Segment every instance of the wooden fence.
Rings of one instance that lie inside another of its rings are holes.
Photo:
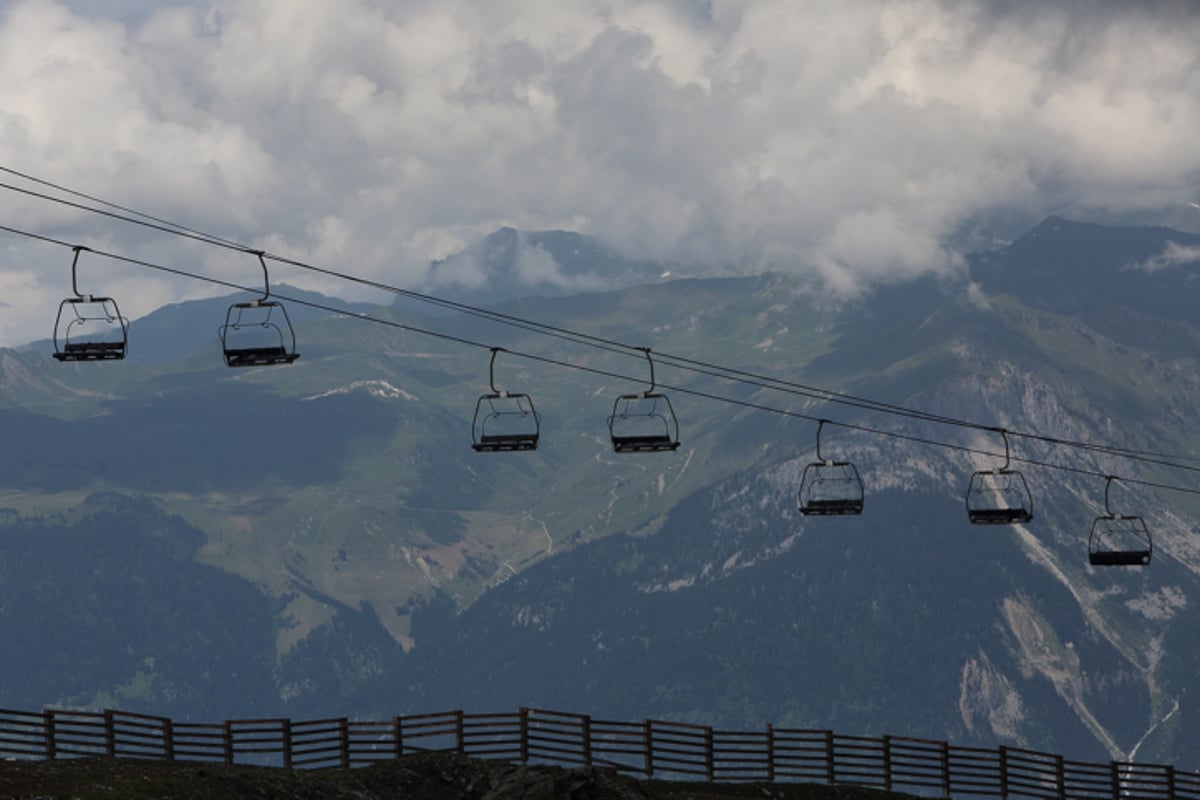
[[[512,762],[605,767],[636,776],[726,782],[752,781],[851,784],[945,797],[1110,798],[1114,800],[1200,799],[1200,772],[1177,770],[1171,766],[1119,762],[1089,763],[1013,747],[977,748],[907,737],[864,737],[770,726],[760,731],[730,731],[667,721],[624,722],[599,720],[586,715],[524,708],[515,713],[466,714],[461,711],[401,716],[382,721],[258,719],[205,724],[175,722],[168,718],[108,710],[102,712],[50,709],[39,712],[0,710],[0,758],[42,759],[96,757],[262,764],[294,768],[351,767],[419,752],[444,751]]]

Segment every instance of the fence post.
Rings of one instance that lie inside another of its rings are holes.
[[[1115,760],[1110,762],[1110,784],[1112,800],[1119,800],[1121,794],[1120,789],[1120,776],[1118,764]]]
[[[710,783],[714,782],[715,767],[714,762],[713,730],[711,726],[705,726],[705,758],[706,780]]]
[[[582,728],[584,755],[585,765],[590,768],[593,765],[592,752],[591,715],[583,715],[582,720]]]
[[[341,768],[350,768],[350,746],[348,718],[342,717],[337,720],[338,726],[340,757]]]
[[[224,763],[231,766],[234,762],[233,739],[231,723],[229,720],[225,720],[222,725],[223,731],[222,739]]]
[[[103,721],[105,744],[105,753],[108,758],[115,758],[116,754],[114,715],[112,709],[105,709],[103,713]]]
[[[464,712],[460,709],[454,712],[455,720],[455,730],[456,752],[459,754],[465,754],[464,729]]]
[[[998,747],[1000,780],[1000,795],[1003,800],[1007,800],[1008,794],[1008,772],[1007,749],[1003,744]]]
[[[524,765],[528,763],[529,757],[529,739],[528,718],[529,708],[522,706],[519,712],[519,741],[520,763]]]
[[[1166,768],[1167,794],[1168,800],[1175,800],[1176,795],[1175,776],[1175,769],[1173,765],[1167,765]]]
[[[891,740],[891,735],[883,735],[882,740],[883,770],[884,772],[884,788],[887,792],[892,790]]]
[[[940,760],[941,770],[942,798],[951,798],[951,778],[949,760],[949,744],[943,740],[940,744]]]
[[[833,785],[835,781],[834,744],[834,733],[830,730],[824,731],[825,741],[825,759],[826,781],[828,785]]]
[[[404,755],[403,717],[399,715],[393,716],[393,732],[394,758],[399,759]]]
[[[163,723],[163,732],[164,754],[167,761],[175,761],[174,733],[173,726],[173,721],[169,718],[164,718]]]
[[[767,780],[771,783],[775,783],[775,752],[774,729],[772,723],[768,723],[766,727],[766,738]]]
[[[1064,759],[1062,755],[1055,755],[1055,768],[1057,795],[1058,800],[1066,800],[1064,764]]]
[[[281,725],[283,757],[283,764],[285,768],[291,769],[293,765],[293,756],[292,737],[291,722],[290,718],[281,719]]]
[[[645,751],[645,760],[644,769],[647,780],[653,777],[654,764],[653,759],[653,733],[651,720],[647,719],[643,721],[643,735]]]
[[[43,714],[43,732],[45,756],[46,760],[52,760],[56,758],[57,753],[55,733],[55,722],[54,711],[51,709],[44,709]]]

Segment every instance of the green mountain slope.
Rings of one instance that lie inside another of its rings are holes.
[[[0,477],[15,524],[78,507],[95,490],[152,494],[165,512],[178,514],[205,534],[200,561],[239,576],[281,604],[274,636],[281,698],[330,708],[325,684],[305,679],[348,621],[369,640],[382,633],[397,649],[415,644],[409,629],[412,610],[435,597],[449,596],[459,608],[529,564],[572,545],[623,530],[652,531],[672,504],[707,482],[754,461],[766,446],[729,437],[730,425],[745,417],[718,404],[679,402],[687,442],[678,455],[620,459],[608,447],[606,422],[616,395],[641,389],[649,378],[644,358],[580,349],[469,318],[423,318],[379,309],[412,327],[425,327],[619,375],[628,381],[505,355],[498,364],[498,381],[533,394],[544,419],[543,445],[535,454],[481,455],[470,450],[471,418],[477,396],[487,390],[487,351],[335,316],[300,326],[302,358],[287,368],[228,371],[209,348],[177,362],[153,365],[93,364],[45,372],[74,389],[66,394],[54,383],[32,384],[1,420],[15,454]],[[775,277],[728,282],[698,281],[541,304],[531,300],[505,307],[509,313],[530,314],[549,324],[585,327],[602,336],[639,338],[651,329],[657,343],[680,349],[696,339],[720,344],[706,357],[731,358],[742,326],[759,347],[752,351],[764,371],[787,368],[821,350],[823,335],[806,327],[819,314]],[[7,357],[28,371],[44,368],[44,354],[10,351]],[[37,705],[45,700],[35,692],[13,698]],[[663,369],[658,380],[680,380]]]
[[[243,598],[249,635],[229,638],[229,660],[209,674],[247,674],[262,708],[307,716],[530,705],[640,718],[655,716],[737,727],[774,723],[1031,746],[1081,756],[1183,761],[1200,743],[1189,687],[1200,653],[1190,638],[1200,554],[1193,544],[1195,497],[1118,483],[1119,507],[1143,514],[1156,534],[1154,563],[1146,569],[1099,570],[1086,565],[1087,529],[1103,505],[1104,473],[1187,486],[1188,472],[1017,436],[1022,431],[1154,451],[1197,453],[1196,358],[1180,343],[1195,341],[1196,323],[1186,313],[1155,315],[1155,296],[1193,293],[1186,263],[1130,271],[1161,256],[1172,236],[1056,222],[1006,250],[975,258],[970,282],[905,284],[835,308],[781,276],[679,280],[604,293],[512,300],[497,311],[606,339],[1012,430],[1012,450],[1034,493],[1035,521],[1023,528],[968,526],[962,500],[971,471],[999,466],[1004,445],[996,432],[956,428],[723,379],[656,361],[657,385],[671,395],[683,429],[678,452],[646,456],[613,454],[605,421],[618,395],[647,388],[645,357],[593,348],[467,315],[423,316],[408,306],[374,310],[409,330],[334,315],[299,325],[301,359],[289,367],[228,371],[211,347],[172,360],[68,367],[29,350],[3,352],[3,428],[16,455],[0,471],[5,520],[0,543],[52,539],[60,529],[123,523],[87,510],[91,494],[137,495],[138,513],[189,545],[134,560],[89,593],[101,619],[186,645],[202,626],[183,613],[184,597],[145,576],[173,558],[198,570],[196,592]],[[116,696],[128,710],[213,715],[202,669],[164,661],[140,639],[115,652],[97,645],[91,685],[46,672],[37,685],[12,683],[5,705],[100,704]],[[856,462],[867,484],[866,514],[856,519],[803,519],[794,508],[800,475],[813,456],[815,424],[753,406],[830,419],[822,449]],[[542,443],[534,453],[477,454],[470,447],[474,402],[488,387],[489,347],[509,348],[497,361],[497,384],[532,396],[542,416]],[[55,550],[39,550],[8,578],[34,611],[0,614],[14,637],[54,612]],[[1070,303],[1062,300],[1042,271],[1081,287]],[[148,587],[138,602],[117,603],[120,580]],[[1080,282],[1097,253],[1119,252]],[[224,626],[242,627],[238,611],[223,608]]]

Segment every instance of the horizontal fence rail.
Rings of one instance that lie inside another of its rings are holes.
[[[1105,798],[1112,800],[1200,800],[1200,772],[1179,770],[1172,766],[1125,762],[1089,763],[1015,747],[979,748],[917,738],[848,736],[830,731],[768,727],[758,731],[728,731],[695,724],[652,720],[637,722],[597,720],[587,715],[525,708],[515,713],[467,714],[462,711],[396,716],[389,720],[354,721],[343,717],[299,722],[282,718],[233,720],[216,723],[177,723],[168,718],[110,710],[98,711],[52,709],[36,712],[0,709],[0,759],[58,759],[92,757],[212,762],[305,768],[354,767],[423,752],[450,752],[513,763],[600,767],[643,778],[669,778],[715,782],[800,782],[855,785],[941,797],[1020,797],[1050,800]]]

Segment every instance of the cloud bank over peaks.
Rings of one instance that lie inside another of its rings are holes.
[[[1025,218],[1142,215],[1199,197],[1200,15],[1193,4],[1068,4],[904,1],[784,2],[426,0],[382,4],[365,0],[202,0],[168,3],[17,0],[0,5],[0,134],[7,166],[281,254],[403,286],[422,280],[431,261],[443,259],[498,228],[579,230],[632,257],[789,270],[850,294],[876,282],[960,269],[960,256],[947,244],[956,232],[999,215]],[[0,195],[4,223],[123,249],[225,277],[245,273],[240,260],[6,192]],[[61,254],[6,241],[0,279],[14,308],[40,308],[60,293]],[[151,275],[128,303],[135,317],[161,298],[212,290]],[[298,272],[285,280],[344,295],[346,286]],[[528,269],[555,278],[545,261]]]

